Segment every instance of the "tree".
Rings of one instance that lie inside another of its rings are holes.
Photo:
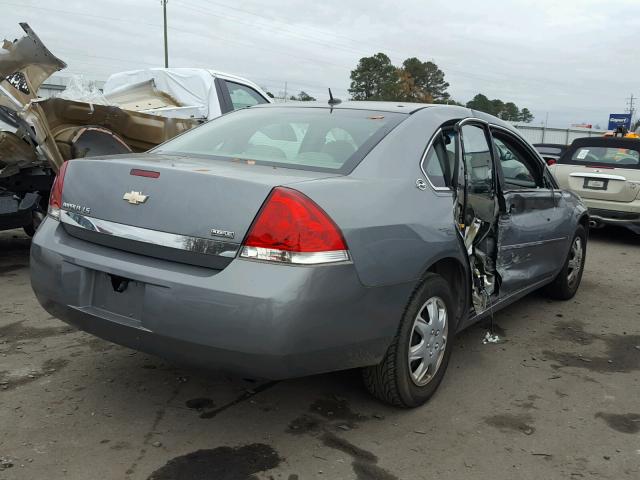
[[[511,121],[515,122],[520,120],[521,116],[520,112],[517,106],[512,102],[508,102],[504,104],[501,116],[500,118],[507,121]]]
[[[404,98],[400,99],[406,101],[444,103],[448,100],[451,95],[446,91],[449,85],[444,78],[444,74],[434,62],[423,62],[414,56],[404,61],[402,67],[399,71],[400,82],[400,86],[399,90]]]
[[[479,92],[471,101],[467,102],[466,107],[494,115],[504,120],[514,122],[518,121],[526,123],[530,123],[534,118],[530,111],[526,108],[519,110],[518,106],[512,102],[506,102],[506,103],[499,99],[490,100],[484,95]]]
[[[471,101],[467,102],[466,107],[471,109],[480,111],[492,114],[494,108],[491,101],[483,94],[479,93],[474,97]]]
[[[370,57],[364,57],[360,59],[356,68],[352,70],[350,75],[351,81],[349,92],[354,100],[394,100],[398,93],[398,73],[396,67],[393,66],[389,57],[385,54],[380,52]]]
[[[267,96],[269,96],[271,98],[275,98],[274,94],[269,91],[266,91]]]
[[[315,98],[304,91],[299,91],[301,92],[296,97],[292,98],[299,101],[316,101],[316,98]]]
[[[534,118],[533,114],[529,111],[529,109],[525,107],[520,112],[520,116],[519,121],[523,122],[524,123],[530,123],[532,122]]]

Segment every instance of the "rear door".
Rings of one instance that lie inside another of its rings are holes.
[[[496,155],[499,180],[504,201],[504,207],[500,214],[498,230],[498,249],[496,267],[502,281],[500,292],[503,297],[551,277],[557,272],[565,257],[568,238],[569,212],[564,208],[562,195],[554,189],[553,181],[543,162],[532,151],[528,145],[508,130],[493,126],[491,130]]]

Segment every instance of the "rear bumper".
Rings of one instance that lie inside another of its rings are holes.
[[[280,379],[375,364],[380,361],[397,330],[398,323],[413,286],[408,284],[377,288],[365,288],[360,282],[352,264],[309,267],[276,265],[237,259],[220,271],[159,260],[97,245],[69,236],[57,222],[47,219],[34,237],[31,253],[31,281],[38,300],[48,312],[66,322],[106,340],[173,360],[260,378]],[[133,286],[118,295],[105,280],[108,274],[131,279]]]
[[[588,208],[589,212],[590,220],[597,224],[606,225],[617,225],[626,227],[637,233],[640,233],[640,200],[629,202],[616,202],[599,200],[583,199]]]

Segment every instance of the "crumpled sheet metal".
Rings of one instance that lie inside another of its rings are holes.
[[[0,178],[6,177],[17,174],[21,168],[27,167],[38,162],[38,159],[33,147],[24,141],[17,135],[11,132],[4,131],[0,131]]]
[[[13,42],[5,40],[0,51],[0,77],[4,78],[18,72],[22,72],[28,80],[31,93],[28,97],[33,98],[43,82],[55,72],[66,68],[66,63],[54,56],[44,45],[27,23],[19,23],[27,35]]]
[[[40,150],[56,173],[65,160],[56,143],[56,134],[73,126],[99,126],[107,128],[119,135],[134,151],[139,152],[147,150],[197,125],[197,121],[190,119],[175,119],[126,110],[114,105],[99,105],[94,103],[65,100],[61,98],[43,99],[37,98],[37,90],[51,74],[67,66],[50,52],[26,23],[20,23],[27,35],[14,42],[5,41],[0,56],[0,105],[10,111],[14,112],[21,129]]]
[[[109,129],[121,137],[131,148],[135,152],[143,152],[197,125],[198,121],[187,119],[178,119],[162,117],[144,113],[128,111],[115,106],[91,104],[55,98],[37,101],[37,104],[43,111],[51,131],[54,137],[63,130],[71,126],[101,126]]]

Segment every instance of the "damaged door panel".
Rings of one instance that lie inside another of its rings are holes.
[[[457,124],[460,157],[456,207],[457,220],[469,260],[472,277],[472,301],[474,309],[478,314],[488,309],[497,295],[500,282],[496,269],[496,243],[498,231],[498,222],[499,208],[497,184],[490,137],[486,124],[470,119],[465,119]]]
[[[516,292],[535,282],[543,281],[554,275],[567,253],[566,248],[569,233],[566,229],[570,222],[567,209],[558,204],[563,201],[561,196],[555,195],[553,183],[545,174],[545,167],[516,136],[503,129],[491,128],[499,168],[505,206],[500,216],[498,245],[497,270],[503,282],[502,297]],[[550,237],[548,231],[558,232]]]

